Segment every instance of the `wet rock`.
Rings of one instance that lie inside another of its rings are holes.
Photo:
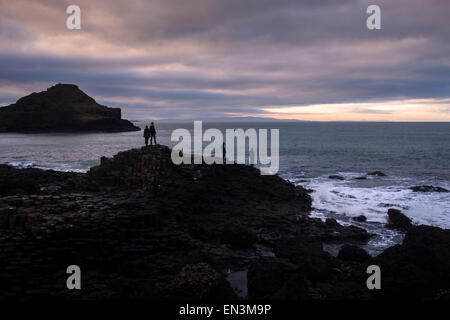
[[[332,275],[332,269],[337,266],[337,261],[329,253],[322,251],[322,243],[306,236],[298,236],[293,238],[283,238],[276,242],[276,245],[273,250],[277,257],[288,259],[291,263],[295,264],[308,280],[313,281],[323,281],[329,279]]]
[[[58,184],[77,175],[76,173],[63,172],[59,172],[51,170],[43,170],[32,168],[18,169],[8,165],[0,164],[0,196],[14,195],[18,194],[22,195],[29,194],[35,194],[40,192],[41,187],[50,186],[48,185]]]
[[[354,226],[347,226],[345,227],[338,223],[335,219],[327,218],[325,222],[325,227],[326,233],[325,231],[321,238],[326,241],[337,241],[352,240],[350,239],[364,241],[368,240],[371,236],[365,229]]]
[[[379,292],[373,292],[375,297],[389,299],[395,297],[401,297],[405,299],[412,298],[429,298],[437,296],[441,290],[450,288],[450,230],[446,230],[435,227],[420,225],[422,226],[412,226],[408,231],[405,237],[402,245],[397,245],[386,250],[374,259],[374,263],[380,266],[382,273],[382,290],[373,290]]]
[[[307,280],[302,273],[295,273],[289,277],[289,278],[283,285],[280,289],[270,296],[271,299],[278,300],[307,300],[311,299],[309,295]]]
[[[224,231],[221,237],[222,242],[230,245],[235,248],[248,248],[252,246],[257,240],[257,236],[250,230],[246,228],[239,226],[235,226],[227,226]]]
[[[327,283],[320,286],[319,291],[322,299],[335,301],[338,300],[367,300],[371,299],[369,291],[365,285],[364,281],[357,282],[355,281],[344,281],[331,284]]]
[[[449,190],[445,189],[445,188],[428,185],[421,185],[423,186],[418,186],[410,187],[411,190],[415,192],[449,192]]]
[[[253,262],[250,266],[247,275],[248,297],[251,299],[258,299],[267,298],[274,294],[283,287],[286,282],[295,270],[296,266],[281,259],[274,257],[261,257]]]
[[[305,235],[293,237],[288,237],[277,239],[273,244],[273,251],[275,255],[281,258],[285,258],[290,260],[295,261],[297,257],[320,254],[322,252],[322,245],[321,241]]]
[[[342,176],[338,175],[331,175],[327,178],[331,179],[340,180],[344,180],[346,179]]]
[[[388,227],[394,228],[406,231],[412,227],[411,219],[410,219],[403,214],[400,210],[396,209],[389,209],[387,213],[388,214],[389,222]]]
[[[365,222],[367,219],[367,217],[363,215],[360,215],[356,217],[351,218],[354,220],[360,222]]]
[[[180,272],[170,284],[170,297],[177,299],[192,299],[197,300],[201,299],[210,300],[236,299],[237,297],[229,284],[222,275],[206,263],[185,265]]]
[[[368,173],[367,174],[367,175],[374,176],[378,176],[382,177],[387,176],[386,174],[380,171],[373,171]]]
[[[340,250],[338,254],[338,258],[345,261],[363,262],[371,260],[371,256],[363,249],[359,247],[351,245],[344,245]]]
[[[352,240],[366,242],[372,235],[368,233],[365,229],[354,226],[342,226],[334,219],[329,219],[328,222],[323,222],[318,218],[298,218],[299,224],[296,226],[297,234],[306,235],[321,241],[330,242],[340,242]]]
[[[326,226],[331,227],[338,227],[342,226],[335,220],[337,219],[330,218],[326,218],[325,223]]]
[[[364,176],[359,176],[361,177],[356,177],[355,180],[365,180],[368,178]]]

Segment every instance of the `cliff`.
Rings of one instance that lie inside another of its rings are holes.
[[[134,131],[141,130],[129,121],[121,118],[121,108],[110,108],[99,104],[92,98],[79,89],[76,85],[66,84],[58,84],[49,88],[45,91],[31,94],[21,98],[14,104],[0,108],[0,132],[22,132],[26,133],[39,132],[111,132]]]

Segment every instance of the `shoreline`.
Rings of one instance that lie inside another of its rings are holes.
[[[359,245],[372,256],[376,256],[388,248],[402,243],[405,233],[394,229],[385,228],[388,222],[387,213],[387,208],[402,208],[397,205],[387,206],[384,211],[386,218],[384,222],[377,217],[377,220],[357,221],[358,216],[353,216],[332,211],[326,212],[322,209],[315,207],[313,202],[311,211],[309,213],[309,217],[314,218],[318,218],[324,221],[328,218],[334,219],[339,223],[345,226],[355,226],[361,228],[374,235],[366,245]],[[340,173],[339,177],[334,175],[307,179],[301,179],[302,183],[297,182],[298,179],[289,179],[283,176],[279,176],[284,180],[293,184],[308,188],[313,200],[315,193],[322,191],[311,186],[311,181],[328,177],[330,182],[325,180],[323,183],[330,184],[335,181],[340,183],[344,182],[350,183],[354,181],[360,181],[362,176],[367,179],[363,174],[352,173],[349,178],[345,173]],[[16,169],[26,169],[28,168],[68,173],[87,173],[90,169],[86,169],[60,170],[56,168],[45,168],[33,165],[27,166],[16,166],[6,163],[10,166]],[[341,246],[329,245],[325,250],[336,257]],[[440,228],[447,229],[443,226],[425,223],[426,225],[435,226]],[[407,188],[403,186],[403,189],[412,189],[413,187]],[[376,175],[371,177],[379,178]],[[358,176],[356,180],[353,176]],[[422,223],[415,222],[417,225]],[[340,186],[334,186],[335,189]],[[314,198],[320,197],[319,195]],[[371,178],[370,174],[368,177]],[[364,210],[359,211],[364,212]]]
[[[398,245],[373,258],[353,244],[364,244],[371,237],[366,231],[355,227],[343,227],[333,219],[322,220],[308,217],[312,201],[307,191],[277,176],[260,176],[257,169],[243,165],[219,166],[191,165],[173,166],[170,161],[170,149],[163,145],[120,152],[113,158],[101,158],[101,165],[91,168],[87,174],[47,172],[37,169],[12,169],[8,175],[23,183],[29,176],[40,188],[30,188],[25,195],[9,195],[0,197],[1,274],[6,284],[0,291],[0,299],[15,297],[26,299],[40,298],[111,299],[122,297],[160,298],[237,299],[237,294],[226,280],[235,271],[241,279],[246,274],[248,298],[299,299],[369,299],[386,298],[405,289],[407,275],[399,276],[406,280],[399,286],[396,265],[399,256],[418,272],[432,278],[433,274],[421,268],[421,262],[409,255],[416,250],[415,238],[443,233],[432,246],[439,248],[447,243],[450,231],[433,227],[415,226],[407,233],[406,244]],[[385,295],[371,292],[365,288],[365,266],[377,261],[386,268],[388,281]],[[62,265],[77,264],[88,275],[86,291],[72,292],[64,288]],[[433,280],[420,296],[414,289],[415,298],[438,297],[442,285],[448,289],[445,279],[440,286]],[[323,250],[324,244],[343,245],[336,258]],[[436,268],[445,268],[450,262],[445,252]],[[390,272],[397,281],[389,284]],[[443,274],[433,271],[438,278]],[[433,251],[425,253],[435,256]]]

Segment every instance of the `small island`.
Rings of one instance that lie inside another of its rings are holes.
[[[71,84],[58,84],[49,88],[45,91],[31,94],[21,98],[14,104],[0,108],[0,132],[40,133],[51,132],[114,132],[137,131],[141,129],[134,125],[129,121],[121,118],[121,109],[107,107],[99,104],[75,85]]]

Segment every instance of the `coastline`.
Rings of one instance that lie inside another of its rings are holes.
[[[37,169],[1,169],[6,184],[28,187],[13,192],[0,198],[1,262],[0,267],[3,286],[0,292],[0,299],[15,297],[26,299],[55,297],[92,299],[137,298],[158,298],[233,299],[244,296],[227,281],[236,272],[243,273],[248,291],[248,298],[297,299],[377,299],[402,294],[416,298],[436,298],[448,295],[449,281],[444,272],[450,263],[445,247],[450,243],[450,231],[428,226],[415,226],[407,232],[404,243],[387,250],[373,258],[355,245],[363,245],[371,237],[365,230],[352,226],[344,227],[332,219],[323,220],[308,217],[312,202],[307,190],[275,176],[261,176],[256,168],[242,165],[191,165],[173,166],[170,161],[170,149],[162,146],[126,150],[111,158],[102,158],[101,163],[84,174],[45,171]],[[78,263],[87,276],[85,290],[70,293],[65,287],[64,267]],[[366,266],[376,262],[380,264],[387,279],[381,293],[369,291],[365,286]],[[326,244],[345,246],[336,257],[322,250]],[[417,277],[413,279],[398,270],[405,261]],[[430,256],[435,262],[432,268],[423,268]],[[425,249],[418,239],[429,241]]]

